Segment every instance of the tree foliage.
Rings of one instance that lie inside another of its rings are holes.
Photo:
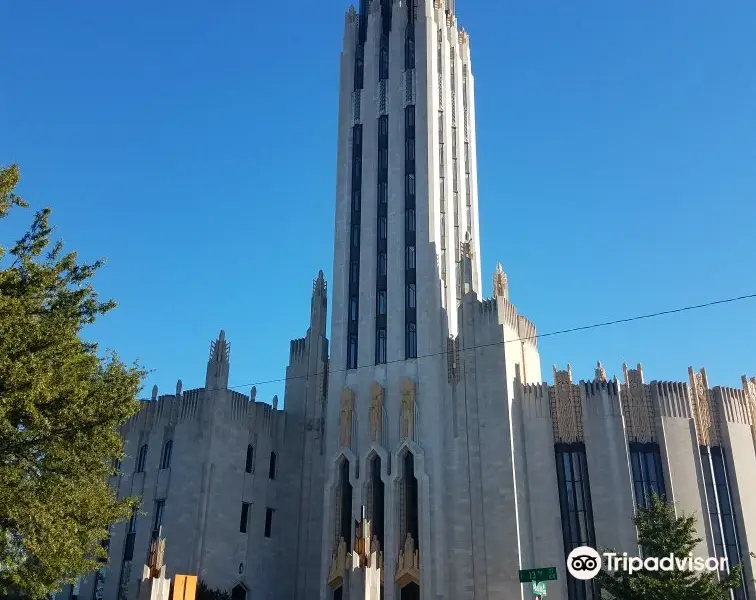
[[[64,252],[62,243],[51,241],[50,209],[37,211],[27,232],[10,247],[0,246],[0,595],[16,588],[31,598],[40,598],[100,566],[97,561],[106,556],[102,545],[111,524],[129,517],[133,500],[118,501],[108,484],[114,459],[122,456],[123,446],[117,428],[139,409],[136,395],[144,375],[140,368],[123,364],[114,353],[104,359],[98,355],[98,347],[79,338],[83,328],[115,307],[113,301],[101,301],[90,282],[102,263],[80,264],[75,252]],[[0,220],[14,208],[29,206],[13,192],[19,180],[18,167],[0,168]]]
[[[209,588],[204,581],[200,580],[197,587],[196,600],[231,600],[231,596],[228,591]]]
[[[639,570],[629,574],[623,571],[600,571],[597,578],[602,590],[617,600],[729,600],[729,590],[741,586],[741,565],[733,565],[728,576],[719,582],[716,573],[705,571],[701,572],[680,570],[662,571]],[[647,508],[639,507],[634,520],[637,529],[639,542],[645,557],[667,558],[670,554],[680,558],[687,557],[702,540],[696,537],[694,516],[677,516],[673,505],[654,495]]]

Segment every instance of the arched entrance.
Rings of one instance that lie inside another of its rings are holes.
[[[242,584],[238,584],[231,590],[231,600],[247,600],[247,589]]]
[[[401,600],[420,600],[420,589],[418,585],[414,582],[408,584],[401,589],[400,596]]]

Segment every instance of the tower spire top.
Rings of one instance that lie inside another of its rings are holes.
[[[225,330],[221,329],[217,340],[211,343],[210,360],[216,362],[229,362],[230,356],[230,345],[226,340]]]
[[[206,380],[206,389],[227,389],[230,363],[230,343],[226,340],[225,331],[221,330],[217,339],[211,343]]]

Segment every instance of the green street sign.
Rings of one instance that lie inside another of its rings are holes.
[[[533,582],[556,581],[557,579],[557,569],[553,567],[545,568],[519,570],[519,579],[521,583]]]
[[[547,596],[546,583],[544,582],[539,583],[533,582],[532,585],[532,590],[534,595],[544,597],[542,596]]]

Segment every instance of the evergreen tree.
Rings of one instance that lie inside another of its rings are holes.
[[[90,282],[101,263],[81,264],[74,252],[63,252],[63,244],[51,241],[50,209],[37,212],[28,231],[10,247],[0,246],[0,594],[19,592],[33,600],[58,591],[64,583],[71,582],[100,566],[98,560],[106,556],[103,546],[110,525],[129,516],[134,501],[118,501],[107,482],[116,459],[121,457],[123,446],[117,428],[138,410],[137,394],[144,374],[138,367],[124,365],[114,354],[102,359],[95,344],[80,339],[82,328],[115,307],[113,301],[100,301]],[[19,178],[18,167],[0,168],[0,220],[14,209],[28,206],[14,191]]]
[[[204,581],[200,580],[197,587],[196,596],[196,600],[231,600],[231,595],[226,591],[209,588]]]
[[[677,570],[667,571],[655,571],[641,570],[630,574],[624,571],[600,571],[597,578],[602,590],[616,600],[729,600],[729,590],[741,586],[741,565],[733,565],[728,576],[719,582],[716,573],[707,571],[702,572]],[[676,516],[674,506],[654,494],[647,508],[639,507],[634,520],[637,529],[639,542],[645,557],[667,558],[670,554],[680,558],[687,557],[702,540],[695,536],[695,518],[691,516]]]

